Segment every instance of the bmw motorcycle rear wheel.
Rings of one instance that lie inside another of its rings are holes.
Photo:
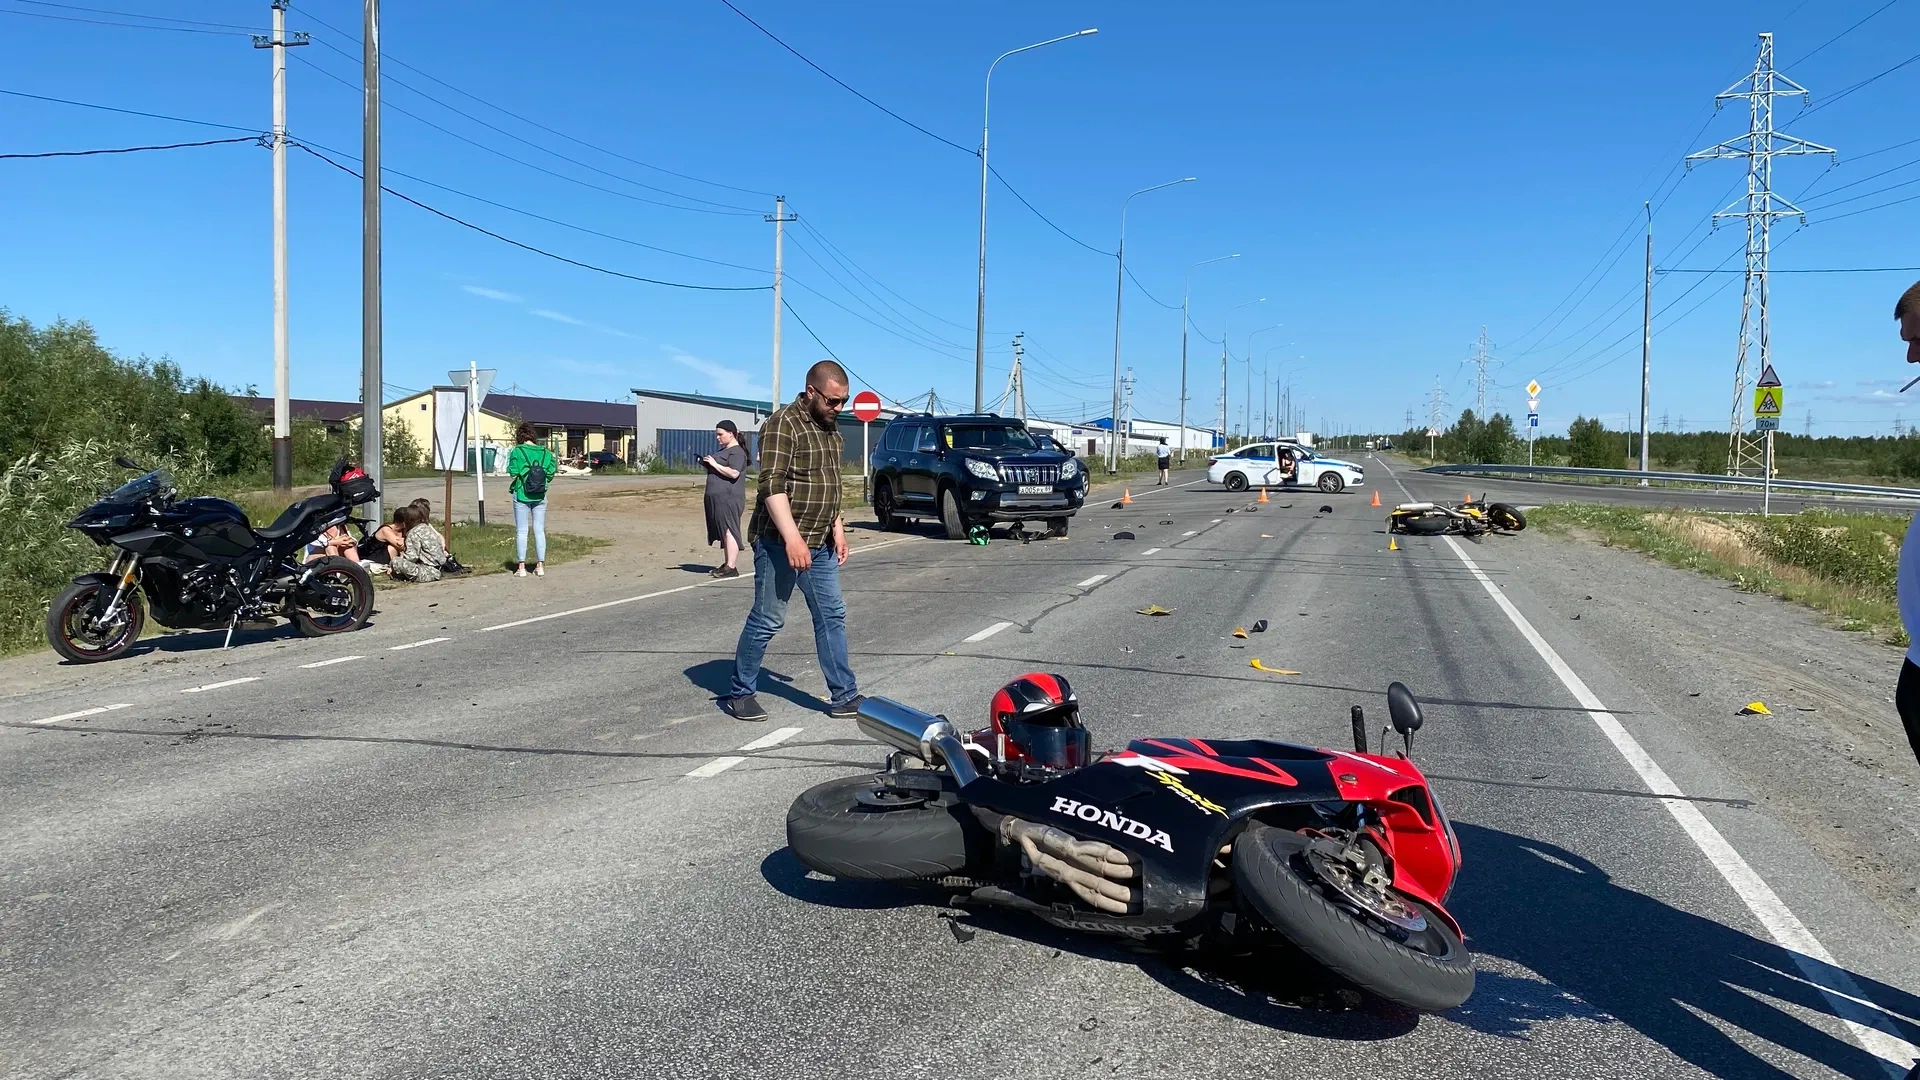
[[[371,576],[361,564],[339,556],[329,556],[314,562],[312,577],[294,599],[293,619],[300,633],[308,637],[320,637],[361,629],[372,613],[374,589]]]
[[[1420,1011],[1441,1012],[1464,1003],[1473,992],[1475,977],[1471,959],[1458,934],[1430,906],[1401,892],[1371,888],[1311,850],[1310,837],[1288,830],[1256,825],[1243,833],[1233,844],[1233,868],[1237,889],[1261,916],[1318,962],[1363,989],[1385,999]]]

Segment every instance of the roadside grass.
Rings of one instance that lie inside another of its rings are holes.
[[[1901,625],[1895,593],[1898,553],[1909,519],[1897,515],[1813,510],[1761,519],[1753,516],[1571,503],[1543,506],[1527,512],[1529,525],[1557,535],[1586,535],[1608,546],[1634,549],[1674,566],[1727,580],[1743,591],[1781,597],[1835,617],[1841,629],[1868,633],[1892,645],[1905,646],[1909,639]]]

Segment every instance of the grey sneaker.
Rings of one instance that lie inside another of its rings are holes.
[[[833,718],[840,719],[856,719],[859,715],[859,708],[864,700],[864,695],[856,695],[842,703],[830,705],[828,715]]]
[[[721,699],[720,704],[722,709],[737,720],[748,722],[764,722],[769,718],[769,714],[759,702],[753,693],[741,696]]]

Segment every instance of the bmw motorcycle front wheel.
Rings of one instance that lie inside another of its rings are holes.
[[[137,591],[129,590],[121,609],[110,614],[103,610],[111,601],[115,589],[112,582],[89,581],[70,586],[56,597],[49,608],[46,623],[47,637],[52,648],[67,661],[81,664],[108,661],[125,655],[137,641],[144,626],[145,616],[141,598]]]

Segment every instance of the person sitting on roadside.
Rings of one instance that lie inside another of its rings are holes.
[[[416,506],[408,505],[398,512],[406,517],[402,550],[392,558],[391,573],[396,579],[417,582],[439,581],[447,556],[444,540],[429,522],[425,513]]]
[[[355,562],[361,561],[357,543],[353,541],[343,525],[337,525],[328,529],[306,547],[305,562],[328,556],[340,556]]]
[[[412,516],[412,506],[402,506],[395,509],[390,523],[382,526],[358,544],[359,561],[365,563],[370,573],[389,573],[393,559],[405,552],[406,527]]]

